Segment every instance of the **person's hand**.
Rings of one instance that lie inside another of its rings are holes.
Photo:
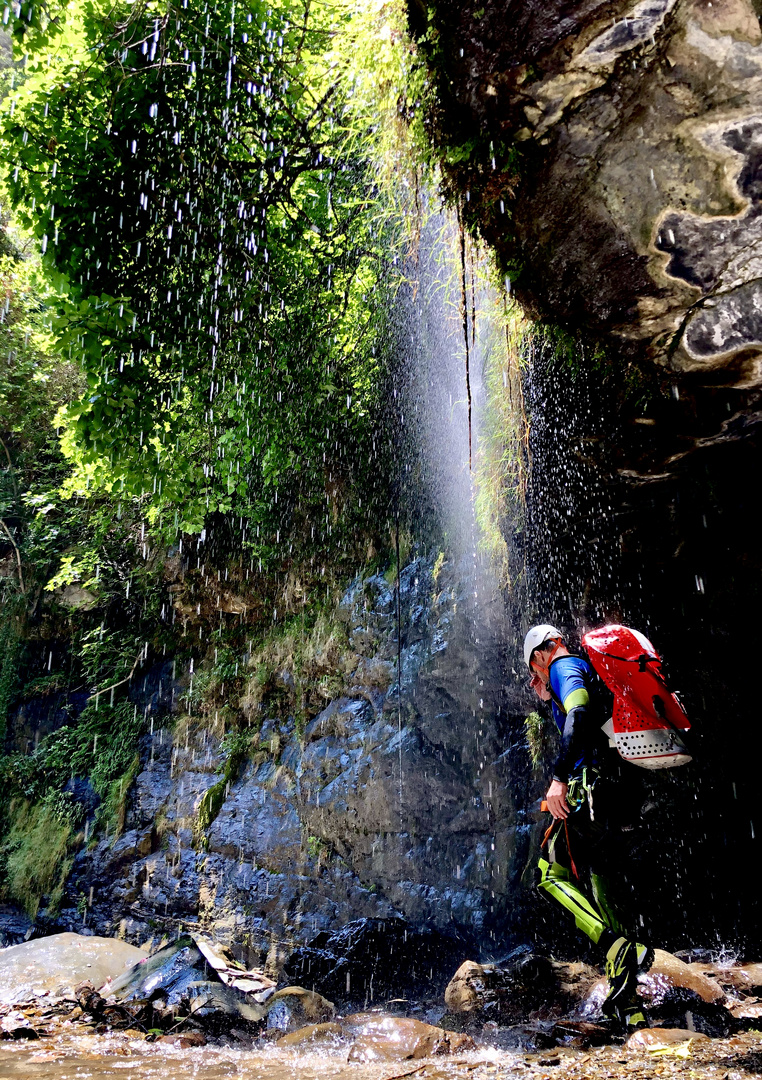
[[[567,784],[557,780],[553,780],[546,794],[546,799],[548,810],[552,815],[554,819],[565,819],[571,813],[566,799],[568,788]]]

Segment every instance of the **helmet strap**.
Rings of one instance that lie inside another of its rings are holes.
[[[562,646],[562,639],[555,639],[554,647],[551,651],[546,667],[534,660],[531,661],[530,666],[536,669],[547,685],[549,681],[549,669],[558,651]]]

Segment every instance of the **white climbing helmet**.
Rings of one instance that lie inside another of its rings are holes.
[[[563,639],[561,631],[551,625],[543,624],[531,628],[526,635],[524,641],[524,660],[529,668],[532,653],[546,641],[551,640]]]

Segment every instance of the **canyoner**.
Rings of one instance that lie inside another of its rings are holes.
[[[604,953],[608,992],[602,1007],[603,1016],[627,1032],[647,1025],[647,1019],[636,993],[638,976],[650,968],[655,954],[649,944],[638,940],[639,913],[634,908],[628,874],[633,865],[631,851],[638,829],[642,801],[628,756],[615,757],[607,746],[609,701],[588,660],[570,654],[561,631],[548,623],[531,628],[524,640],[524,658],[531,675],[530,684],[541,701],[550,703],[553,717],[561,735],[561,747],[553,767],[553,777],[544,802],[553,819],[543,838],[539,888],[571,914],[577,927]],[[625,627],[609,627],[582,640],[621,648]],[[646,638],[631,636],[644,659],[642,666],[635,657],[635,671],[657,657]],[[630,686],[621,687],[610,673],[606,680],[618,704]],[[614,713],[621,720],[623,706],[619,704]]]

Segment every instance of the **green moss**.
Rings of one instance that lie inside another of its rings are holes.
[[[533,711],[525,718],[525,729],[526,741],[533,767],[538,767],[543,761],[548,741],[545,729],[545,721],[539,712]]]
[[[508,587],[517,573],[511,566],[511,551],[504,535],[506,525],[515,525],[522,517],[527,477],[527,438],[529,427],[525,411],[522,382],[534,330],[514,304],[509,303],[506,296],[503,323],[499,332],[491,334],[487,341],[484,360],[484,381],[486,396],[479,450],[475,468],[475,512],[480,531],[480,546],[490,555],[499,583]]]
[[[12,600],[4,607],[2,620],[0,620],[0,747],[5,738],[8,709],[17,691],[19,679],[18,674],[21,649],[21,642],[17,630],[17,622],[11,609]]]
[[[45,804],[33,804],[26,800],[14,800],[9,806],[6,818],[7,830],[0,852],[2,875],[1,896],[24,907],[33,919],[45,898],[49,910],[55,910],[60,903],[64,885],[71,863],[69,856],[72,828],[70,824],[62,820],[53,807]]]
[[[258,735],[258,731],[246,730],[248,731],[231,733],[223,743],[223,748],[226,752],[226,758],[221,766],[222,778],[205,792],[200,802],[194,829],[194,841],[196,846],[207,848],[207,830],[218,815],[224,803],[229,785],[236,781],[241,767],[248,756],[254,742]]]
[[[46,738],[35,755],[39,768],[44,772],[50,787],[62,787],[70,777],[89,777],[94,788],[101,798],[108,801],[112,784],[122,778],[133,768],[138,738],[143,727],[143,717],[138,715],[136,707],[128,700],[112,705],[92,698],[75,724],[60,729]]]
[[[327,702],[343,692],[357,659],[350,649],[346,631],[332,610],[322,610],[318,608],[293,619],[284,628],[269,634],[252,647],[247,667],[251,672],[239,705],[250,720],[266,715],[283,718],[294,717],[300,739],[309,720],[321,710]]]
[[[99,816],[101,821],[106,827],[109,836],[115,839],[121,834],[124,828],[129,790],[140,770],[140,759],[138,754],[136,753],[123,775],[111,782]]]
[[[408,564],[413,543],[412,535],[406,530],[400,529],[400,536],[399,544],[400,554],[400,569],[403,569]],[[393,585],[396,583],[398,570],[396,559],[396,554],[392,554],[392,560],[384,574],[384,578],[388,584]]]

